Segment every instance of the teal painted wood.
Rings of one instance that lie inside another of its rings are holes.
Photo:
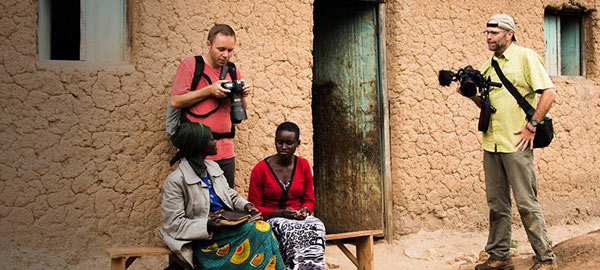
[[[360,2],[359,6],[333,6],[315,5],[315,14],[314,67],[313,104],[315,185],[317,201],[317,210],[316,215],[324,221],[328,232],[336,233],[360,230],[383,229],[382,182],[383,178],[380,112],[380,104],[377,38],[377,4]]]
[[[126,12],[125,0],[105,0],[101,1],[91,0],[82,0],[82,37],[81,60],[99,62],[118,62],[124,59],[124,52],[126,28],[126,21],[125,10]]]
[[[560,18],[556,15],[545,15],[544,18],[545,42],[546,47],[545,54],[545,64],[549,75],[555,76],[560,75],[558,67],[560,66],[559,55],[559,48],[558,44],[559,36]]]
[[[581,20],[580,16],[561,16],[560,30],[561,44],[561,75],[570,76],[581,76]]]

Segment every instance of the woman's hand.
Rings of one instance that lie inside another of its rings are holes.
[[[271,217],[282,217],[290,219],[297,219],[295,218],[299,215],[298,211],[297,211],[292,208],[287,208],[285,209],[274,210],[269,213],[270,218]]]
[[[244,206],[244,210],[249,213],[258,212],[259,210],[251,203],[249,203]]]
[[[218,219],[220,219],[216,216],[210,216],[207,222],[207,226],[209,231],[213,231],[218,230],[222,227],[221,226],[218,222]]]
[[[310,211],[307,207],[303,207],[301,208],[300,208],[298,212],[299,214],[299,218],[296,218],[302,220],[306,218],[309,214],[310,216]]]

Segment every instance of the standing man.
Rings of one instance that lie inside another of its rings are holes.
[[[232,80],[228,72],[224,80],[219,80],[221,69],[230,61],[236,42],[235,31],[227,24],[217,24],[210,29],[206,43],[207,51],[202,56],[204,63],[201,77],[196,89],[190,89],[194,75],[197,59],[193,56],[189,56],[180,63],[174,76],[171,91],[171,106],[175,109],[182,109],[182,116],[193,122],[202,123],[210,128],[217,143],[217,154],[205,158],[216,161],[222,169],[230,187],[234,188],[235,164],[234,143],[235,129],[230,118],[231,102],[228,96],[230,90],[223,88],[221,84]],[[249,94],[251,84],[246,84],[243,88],[243,97],[242,101],[245,109],[246,105],[245,97]],[[236,72],[238,81],[242,78],[238,68]]]
[[[483,133],[484,163],[487,202],[489,207],[489,237],[485,248],[490,257],[485,262],[476,266],[475,270],[513,270],[514,266],[510,257],[510,250],[512,215],[510,191],[511,186],[521,219],[532,247],[535,252],[535,263],[531,270],[558,270],[556,259],[546,234],[545,221],[537,196],[537,184],[533,162],[533,142],[537,126],[541,122],[553,103],[556,95],[553,84],[544,67],[541,57],[532,50],[515,44],[517,40],[515,23],[511,17],[505,14],[498,14],[491,17],[484,32],[489,50],[494,52],[492,58],[486,61],[481,68],[481,72],[495,82],[501,81],[492,64],[492,59],[498,62],[500,68],[507,78],[536,110],[532,118],[528,120],[525,113],[505,86],[491,88],[489,92],[490,103],[497,111],[492,113],[488,131]],[[481,106],[481,96],[470,97],[476,105]],[[541,95],[536,107],[536,93]]]

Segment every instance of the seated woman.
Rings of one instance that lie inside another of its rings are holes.
[[[275,134],[275,146],[277,153],[262,160],[252,169],[250,183],[248,199],[254,204],[271,225],[275,234],[279,238],[281,252],[287,269],[325,269],[324,259],[325,237],[325,228],[323,223],[317,218],[311,215],[314,211],[315,203],[313,181],[311,169],[307,160],[293,154],[300,143],[300,131],[296,124],[289,122],[284,122],[277,127]]]
[[[205,156],[216,154],[216,145],[209,128],[197,123],[185,122],[179,128],[179,135],[173,143],[180,150],[171,161],[171,165],[181,158],[178,168],[167,177],[163,185],[161,208],[164,223],[158,231],[167,245],[177,256],[170,258],[169,269],[178,269],[171,261],[176,260],[187,269],[285,269],[278,247],[277,241],[273,235],[269,224],[263,221],[251,222],[236,226],[224,226],[209,214],[221,209],[248,212],[257,211],[254,206],[229,187],[221,169],[215,161],[205,160]]]

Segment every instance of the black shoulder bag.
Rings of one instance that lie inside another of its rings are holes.
[[[494,68],[502,83],[516,100],[519,105],[524,111],[526,115],[527,120],[531,120],[535,111],[534,109],[525,99],[518,91],[512,83],[505,77],[496,60],[492,58],[492,65]],[[547,113],[542,122],[538,125],[536,131],[533,144],[534,148],[542,148],[548,146],[551,142],[554,137],[554,133],[553,128],[552,119],[549,113]]]

